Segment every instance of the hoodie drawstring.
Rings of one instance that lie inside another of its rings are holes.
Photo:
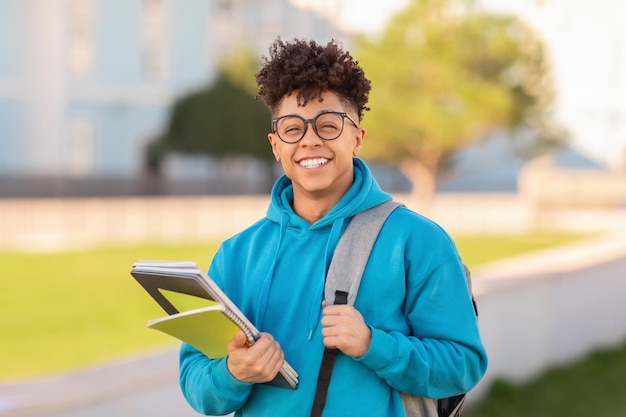
[[[257,313],[256,315],[258,324],[261,329],[267,309],[267,303],[269,298],[269,294],[279,253],[286,231],[289,221],[289,217],[288,213],[284,212],[281,216],[279,238],[275,250],[271,266],[263,282],[259,299],[259,303],[257,307]]]
[[[322,308],[322,302],[324,295],[324,290],[326,275],[330,265],[334,251],[338,243],[343,230],[344,220],[343,218],[338,218],[333,223],[326,245],[324,259],[323,279],[319,281],[318,287],[316,291],[317,297],[314,297],[310,308],[308,340],[311,340],[313,333],[316,331],[320,324],[320,319]]]

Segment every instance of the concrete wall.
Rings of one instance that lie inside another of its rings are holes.
[[[250,196],[84,198],[44,199],[0,199],[0,247],[33,250],[61,250],[68,247],[103,244],[132,243],[151,241],[200,241],[221,240],[245,228],[264,216],[269,202],[269,196]],[[441,194],[436,197],[431,211],[425,215],[436,221],[451,233],[520,233],[541,227],[571,230],[608,230],[626,224],[626,209],[554,209],[538,211],[530,201],[517,194]],[[398,194],[395,198],[411,207],[408,196]]]
[[[38,199],[0,200],[0,246],[32,250],[53,250],[87,245],[136,243],[152,241],[170,242],[183,241],[203,241],[223,239],[251,224],[263,216],[267,207],[268,197],[204,197],[79,199]]]
[[[518,180],[519,192],[532,204],[539,207],[617,207],[626,205],[626,172],[616,172],[597,169],[573,168],[556,167],[552,156],[546,155],[535,159],[526,164],[520,173]]]
[[[487,375],[467,399],[469,404],[475,403],[486,394],[489,387],[497,378],[513,382],[525,382],[552,368],[580,359],[596,350],[618,346],[626,342],[626,304],[623,299],[626,289],[626,234],[622,232],[594,240],[576,243],[536,254],[527,255],[494,263],[474,272],[474,289],[479,310],[479,321],[483,338],[490,360]]]

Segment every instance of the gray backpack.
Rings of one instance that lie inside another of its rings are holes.
[[[392,201],[388,201],[356,215],[351,221],[339,242],[332,260],[326,280],[325,291],[325,298],[329,304],[334,300],[334,304],[344,304],[353,305],[368,258],[382,226],[391,212],[402,204]],[[465,399],[465,394],[442,399],[432,399],[401,393],[406,415],[410,417],[460,417]],[[325,348],[319,375],[317,388],[311,416],[316,417],[321,416],[326,399],[326,395],[337,350]],[[465,267],[466,278],[471,292],[471,278],[468,268]],[[472,295],[472,300],[476,312],[476,304]]]

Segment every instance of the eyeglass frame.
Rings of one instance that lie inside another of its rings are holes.
[[[355,128],[359,128],[358,124],[345,112],[331,111],[323,111],[316,115],[314,118],[308,119],[296,114],[291,114],[285,115],[272,119],[272,129],[282,142],[289,144],[296,144],[302,140],[308,130],[308,125],[311,124],[314,132],[319,138],[325,141],[330,141],[338,139],[342,134],[344,130],[346,117],[352,124]],[[325,115],[327,114],[334,114],[340,116],[342,120],[341,130],[337,136],[331,139],[327,139],[320,136],[315,123],[319,116]],[[303,121],[304,127],[301,137],[297,140],[292,142],[289,142],[283,139],[278,132],[278,122],[283,119],[288,117],[296,117]]]

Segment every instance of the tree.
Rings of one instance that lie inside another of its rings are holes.
[[[460,147],[484,137],[491,131],[519,129],[523,126],[531,126],[540,142],[555,138],[547,112],[552,100],[552,90],[543,45],[534,31],[520,21],[510,16],[494,15],[479,11],[471,0],[413,0],[406,9],[395,17],[379,39],[361,39],[357,45],[357,54],[373,86],[370,98],[371,111],[367,116],[368,137],[374,138],[364,149],[364,156],[398,162],[401,170],[413,183],[414,199],[423,210],[428,210],[434,191],[436,179],[449,156]]]
[[[169,123],[165,132],[147,147],[148,164],[152,169],[158,171],[162,159],[169,153],[174,152],[190,154],[203,154],[216,157],[237,156],[245,155],[257,157],[267,161],[272,161],[272,154],[266,137],[270,127],[270,113],[264,103],[255,99],[249,84],[241,84],[242,80],[249,78],[254,82],[254,74],[259,61],[251,58],[244,52],[238,52],[232,60],[227,60],[222,63],[217,80],[206,88],[183,97],[176,102],[171,110]]]
[[[220,76],[212,86],[184,97],[174,104],[167,130],[152,146],[156,158],[162,157],[166,152],[199,153],[218,157],[232,155],[250,155],[267,159],[272,156],[266,137],[269,126],[269,112],[266,106],[252,97],[240,87],[235,85],[225,76]]]

